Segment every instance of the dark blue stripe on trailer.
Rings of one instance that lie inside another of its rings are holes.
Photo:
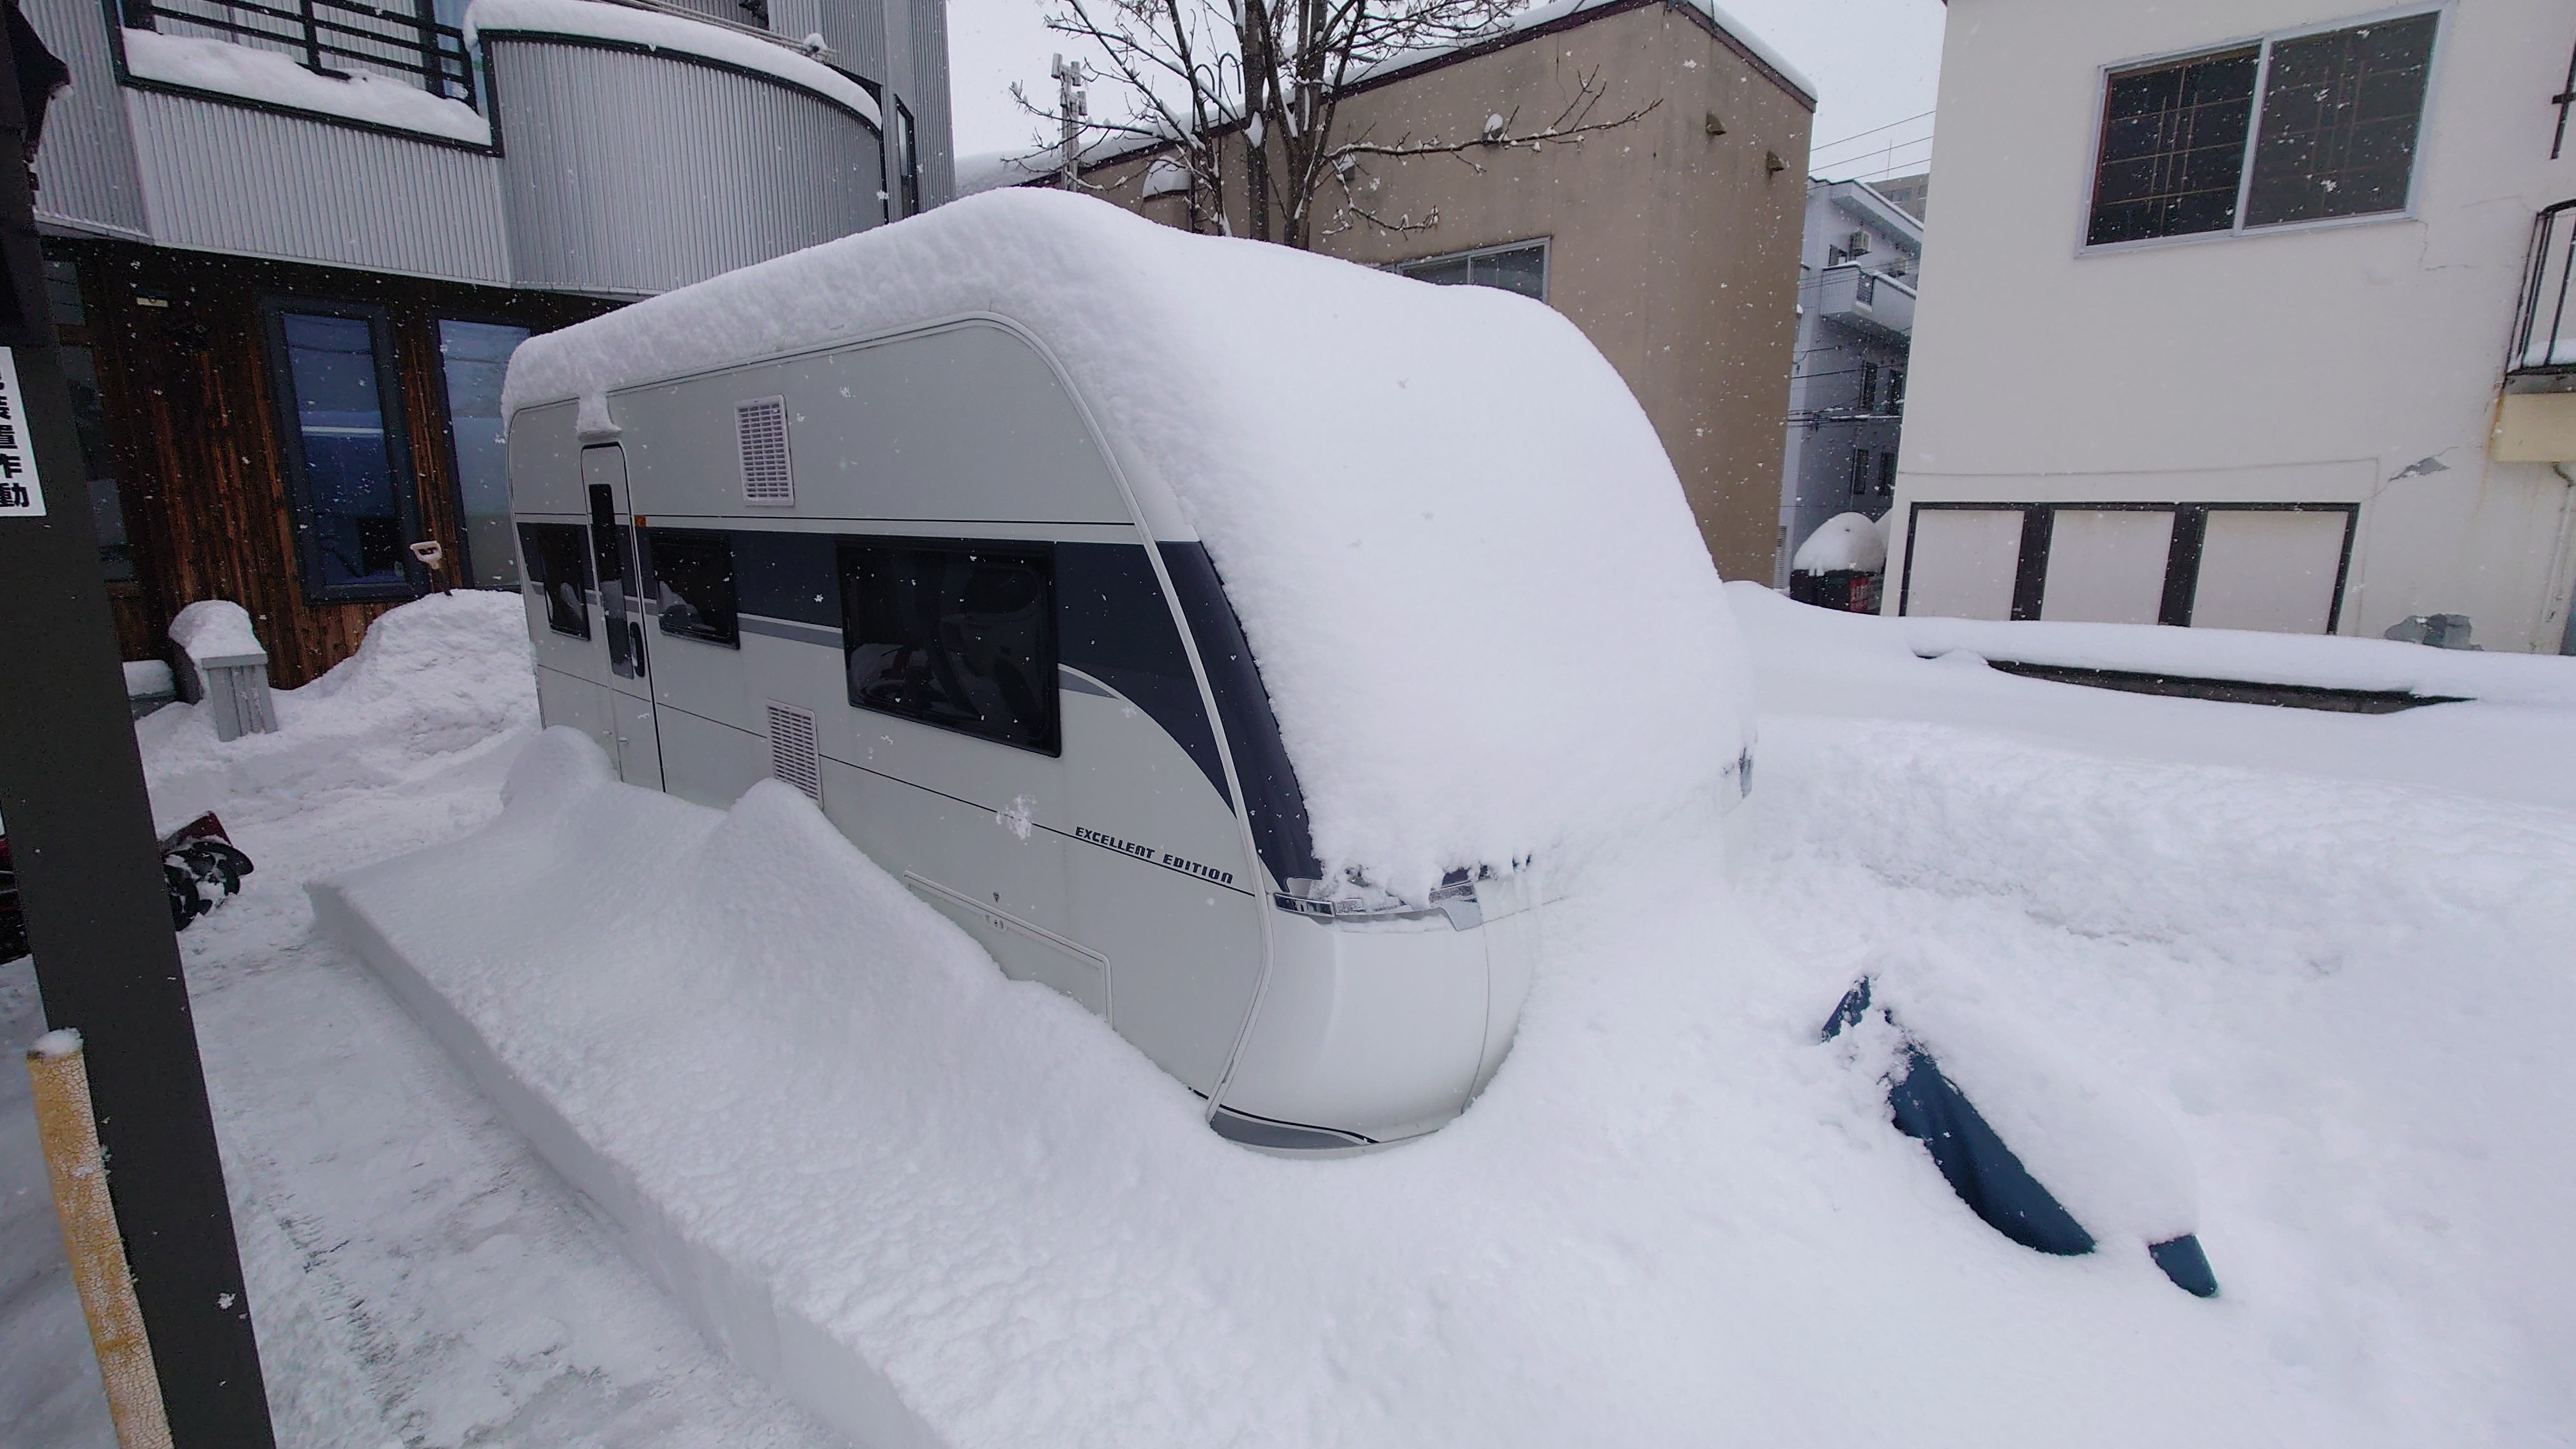
[[[1158,545],[1205,669],[1246,800],[1246,809],[1258,853],[1276,882],[1319,879],[1322,873],[1314,853],[1302,792],[1282,741],[1272,707],[1242,628],[1224,592],[1222,583],[1202,544],[1165,542]]]

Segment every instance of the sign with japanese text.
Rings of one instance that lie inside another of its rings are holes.
[[[13,349],[0,348],[0,518],[23,516],[40,517],[47,512],[26,419],[24,401]]]

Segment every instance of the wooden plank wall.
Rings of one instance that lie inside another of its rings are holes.
[[[272,685],[286,689],[306,684],[355,651],[369,622],[398,602],[314,602],[306,596],[296,554],[289,491],[260,307],[265,298],[283,296],[370,303],[387,308],[393,319],[402,416],[407,427],[423,536],[445,544],[451,566],[438,581],[452,583],[461,546],[435,322],[442,317],[513,322],[544,332],[616,306],[597,299],[519,292],[114,243],[55,243],[48,252],[77,260],[100,376],[100,391],[140,582],[139,598],[120,607],[120,636],[141,633],[153,657],[167,657],[165,627],[181,606],[207,598],[231,599],[247,608],[270,655]]]

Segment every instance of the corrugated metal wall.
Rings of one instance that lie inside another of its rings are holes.
[[[912,89],[905,96],[916,118],[924,208],[951,201],[955,193],[945,0],[906,0],[910,23],[909,53]]]
[[[888,79],[885,0],[814,0],[819,18],[818,28],[834,51],[833,64],[882,86]]]
[[[101,6],[94,0],[24,0],[22,11],[49,48],[67,63],[73,87],[51,106],[37,168],[42,184],[35,199],[39,219],[94,230],[140,236],[147,222],[125,109],[121,105]]]
[[[128,90],[125,95],[150,231],[162,243],[247,255],[309,260],[387,272],[500,284],[511,280],[503,239],[497,162],[493,156],[300,118],[153,92]]]
[[[504,152],[502,186],[510,249],[521,285],[615,294],[659,292],[862,229],[880,219],[881,159],[876,135],[850,114],[783,85],[660,57],[494,34],[489,37],[494,98]]]

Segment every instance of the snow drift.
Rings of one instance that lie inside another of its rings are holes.
[[[1718,799],[1747,735],[1740,652],[1723,591],[1654,430],[1619,377],[1573,326],[1547,307],[1489,289],[1436,287],[1273,245],[1186,235],[1084,198],[1014,189],[970,198],[911,219],[717,278],[527,343],[510,364],[505,410],[576,399],[589,425],[613,424],[618,390],[754,359],[817,349],[976,313],[1006,318],[1055,359],[1134,492],[1167,491],[1206,545],[1245,628],[1305,795],[1317,851],[1330,873],[1351,866],[1416,899],[1446,870],[1570,852],[1680,803]]]

